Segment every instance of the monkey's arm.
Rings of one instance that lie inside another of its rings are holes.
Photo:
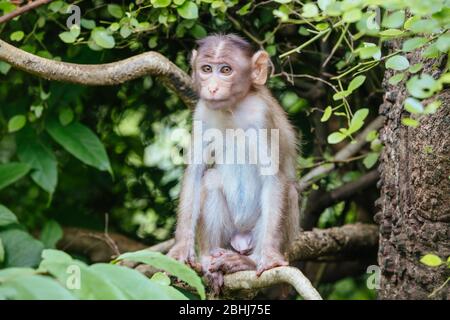
[[[186,170],[184,175],[178,214],[177,226],[175,234],[175,246],[169,251],[168,255],[180,261],[189,263],[191,266],[196,267],[197,265],[195,261],[195,239],[196,229],[201,208],[201,196],[200,192],[201,188],[201,182],[205,167],[203,164],[190,164]]]
[[[257,274],[259,275],[266,270],[270,269],[277,266],[283,266],[288,265],[281,252],[282,230],[283,199],[285,199],[286,185],[286,179],[279,172],[278,174],[266,176],[264,182],[261,194],[261,198],[262,216],[260,220],[259,231],[260,241],[256,250]]]

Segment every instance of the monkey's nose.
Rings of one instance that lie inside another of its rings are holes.
[[[218,87],[209,87],[208,89],[211,94],[215,94],[218,90]]]

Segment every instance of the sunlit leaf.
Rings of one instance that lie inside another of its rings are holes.
[[[424,109],[421,103],[417,100],[413,98],[409,97],[410,98],[405,99],[404,105],[406,110],[411,113],[414,114],[419,114],[424,112]]]
[[[394,69],[395,70],[399,71],[407,69],[409,67],[409,63],[408,59],[403,56],[399,55],[395,55],[395,56],[389,58],[386,62],[386,68]]]
[[[443,262],[439,256],[432,254],[427,254],[421,258],[420,261],[421,263],[431,267],[435,267],[439,266],[444,263]]]
[[[330,117],[332,113],[332,108],[333,107],[329,106],[324,110],[324,112],[320,120],[322,122],[326,122]]]

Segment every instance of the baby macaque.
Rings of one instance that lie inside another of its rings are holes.
[[[287,246],[298,230],[299,223],[298,196],[296,188],[297,137],[284,111],[265,86],[268,74],[269,56],[265,51],[254,51],[251,45],[240,37],[231,35],[212,35],[198,41],[198,50],[193,50],[191,59],[193,83],[200,98],[194,113],[191,158],[183,179],[174,247],[169,252],[170,256],[203,271],[216,293],[221,289],[224,274],[245,270],[256,270],[258,275],[271,268],[288,264],[284,256]],[[196,245],[198,249],[199,260],[197,260]]]

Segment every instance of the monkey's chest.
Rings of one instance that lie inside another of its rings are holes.
[[[260,196],[262,188],[262,182],[258,166],[250,164],[223,164],[215,167],[220,171],[223,182],[223,191],[227,203],[228,209],[235,227],[240,231],[247,231],[253,229],[261,213]]]

